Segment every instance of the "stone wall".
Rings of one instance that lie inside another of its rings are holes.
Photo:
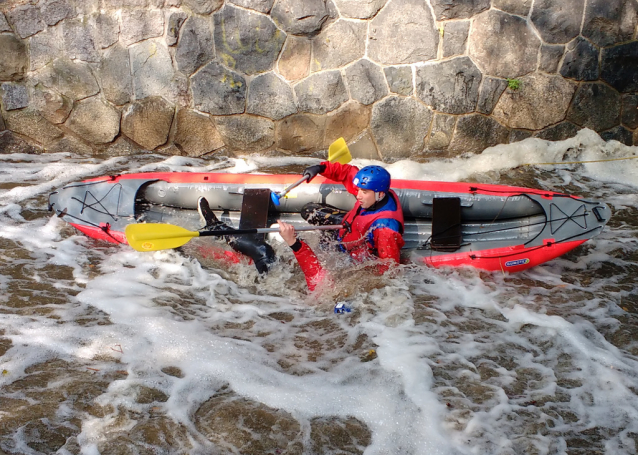
[[[148,150],[171,155],[200,156],[222,153],[270,152],[297,155],[323,150],[340,135],[351,141],[354,156],[389,161],[408,157],[451,156],[533,136],[554,140],[565,139],[586,126],[605,138],[638,145],[638,3],[634,0],[13,0],[0,0],[0,151],[71,151],[89,154],[123,155]]]

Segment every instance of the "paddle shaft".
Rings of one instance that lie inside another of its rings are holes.
[[[221,230],[199,231],[199,237],[214,236],[237,235],[259,234],[266,233],[279,232],[279,228],[254,228],[252,229],[243,229]],[[294,227],[297,232],[303,231],[326,230],[335,230],[342,229],[343,225],[328,225],[324,226],[306,226]]]
[[[286,188],[282,193],[277,195],[277,196],[280,200],[282,198],[293,189],[295,188],[308,179],[304,176]]]

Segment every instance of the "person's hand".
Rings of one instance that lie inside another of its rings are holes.
[[[320,165],[315,165],[308,167],[304,170],[303,175],[306,179],[307,183],[311,181],[316,175],[325,171],[326,170],[326,166],[322,164],[318,164]]]
[[[279,233],[284,240],[288,246],[292,246],[297,241],[296,235],[296,231],[293,225],[282,221],[278,219],[279,229]]]

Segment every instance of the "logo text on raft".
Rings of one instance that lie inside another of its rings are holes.
[[[529,263],[531,261],[527,258],[523,258],[525,259],[520,259],[506,262],[505,265],[507,267],[512,267],[521,265],[525,265]]]

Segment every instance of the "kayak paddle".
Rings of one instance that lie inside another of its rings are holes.
[[[258,234],[274,232],[279,232],[279,228],[230,229],[226,230],[191,231],[176,225],[156,223],[141,223],[126,225],[125,232],[129,245],[138,251],[153,251],[176,248],[185,244],[195,237],[237,235]],[[305,226],[295,227],[295,231],[332,230],[342,229],[343,225],[311,226]]]
[[[346,164],[351,161],[352,157],[343,136],[334,142],[329,146],[328,161],[331,162],[338,162],[342,164]],[[280,206],[280,199],[284,198],[290,191],[298,186],[306,180],[306,176],[304,176],[289,186],[281,193],[271,193],[271,200],[276,206]]]

